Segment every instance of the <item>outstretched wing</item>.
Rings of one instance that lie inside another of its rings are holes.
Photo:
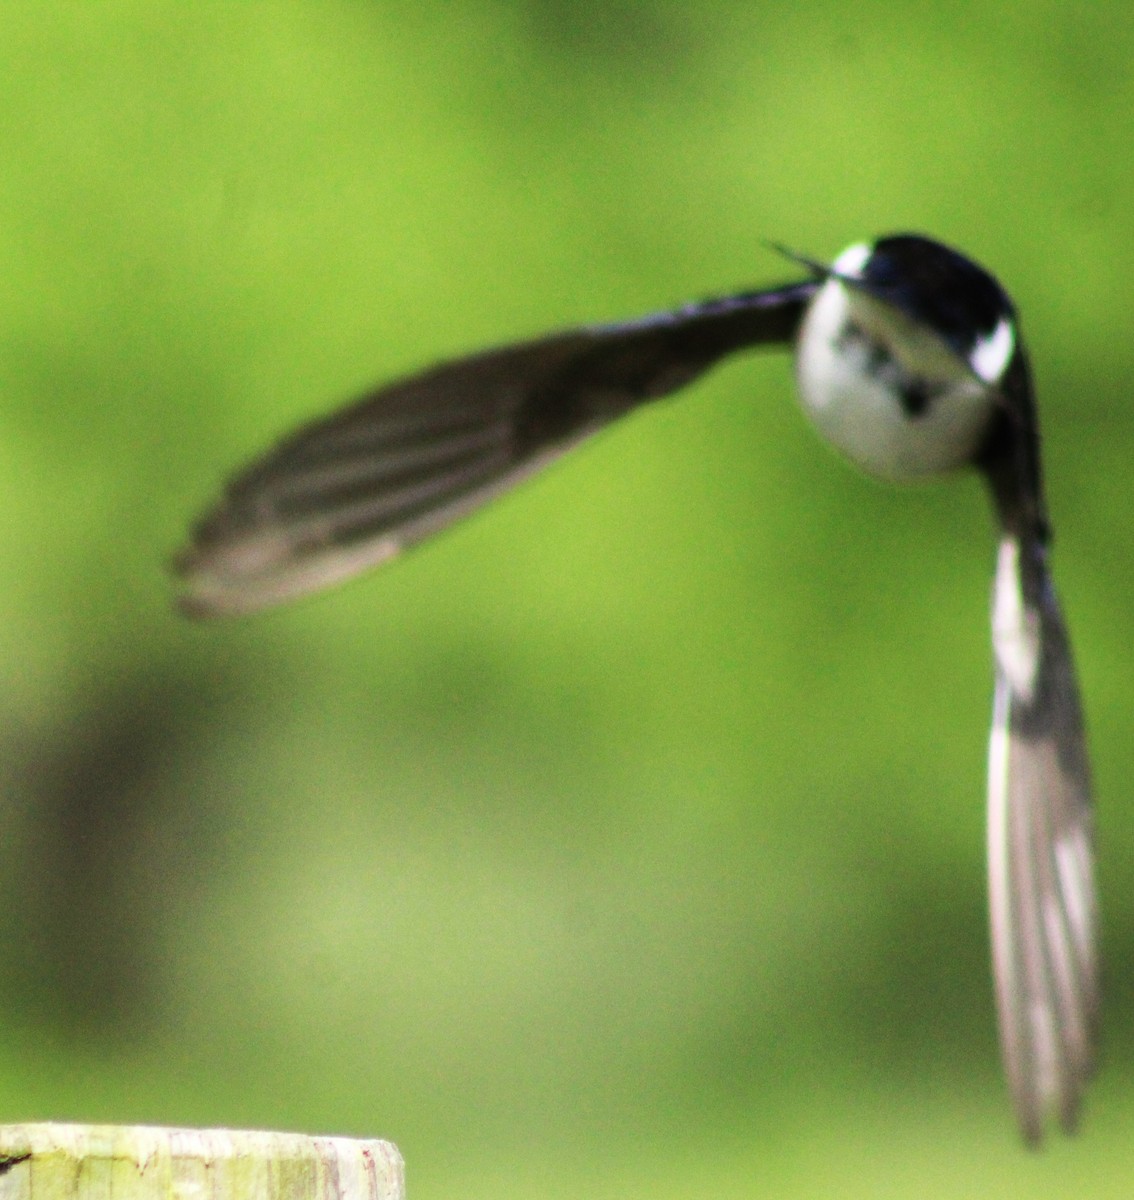
[[[1027,1141],[1039,1142],[1047,1118],[1056,1117],[1068,1132],[1074,1127],[1082,1093],[1092,1073],[1099,999],[1090,784],[1082,717],[1068,638],[1046,568],[1044,547],[1008,536],[1001,540],[994,594],[993,620],[996,678],[989,770],[989,858],[993,950],[1002,1053],[1021,1128]]]
[[[384,387],[340,412],[302,428],[230,481],[219,503],[195,527],[190,544],[174,562],[185,586],[179,604],[190,615],[207,616],[251,612],[321,589],[385,561],[495,496],[606,424],[639,405],[683,387],[724,356],[747,346],[791,343],[816,284],[809,282],[697,304],[632,322],[574,330],[457,359]]]
[[[992,947],[1002,1054],[1020,1126],[1026,1140],[1038,1144],[1051,1117],[1070,1132],[1093,1068],[1099,1004],[1097,924],[1090,775],[1079,695],[1068,637],[1047,567],[1048,524],[1043,500],[1036,415],[1027,362],[1021,348],[1001,384],[1004,406],[981,465],[991,486],[1002,529],[994,586],[992,624],[995,665],[995,694],[989,765],[989,859]]]

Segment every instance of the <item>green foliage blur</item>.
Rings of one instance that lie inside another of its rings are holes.
[[[390,0],[119,0],[85,3],[0,2],[0,828],[0,1119],[247,1126],[391,1137],[407,1157],[411,1198],[1130,1196],[1134,1190],[1134,738],[1134,553],[1130,498],[1134,440],[1134,11],[1126,4],[991,3],[482,0],[458,6]],[[797,408],[787,355],[749,356],[609,432],[510,496],[385,570],[324,597],[255,619],[196,627],[174,614],[165,564],[224,475],[289,427],[392,375],[477,347],[796,277],[768,240],[826,258],[863,236],[919,230],[959,246],[995,270],[1021,307],[1040,392],[1057,577],[1077,649],[1096,771],[1107,972],[1104,1057],[1079,1137],[1029,1155],[1017,1141],[996,1049],[986,931],[983,822],[992,524],[976,479],[903,490],[865,480],[818,442]]]

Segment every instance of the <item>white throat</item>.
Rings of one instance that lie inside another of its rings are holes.
[[[824,282],[809,306],[798,335],[796,369],[803,406],[821,434],[867,472],[893,480],[908,480],[956,469],[971,462],[988,427],[995,401],[995,389],[937,335],[916,323],[899,310],[832,275]],[[849,275],[840,256],[834,269]]]

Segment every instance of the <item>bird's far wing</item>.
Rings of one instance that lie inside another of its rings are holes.
[[[1038,1143],[1048,1117],[1056,1117],[1068,1132],[1074,1127],[1083,1090],[1092,1073],[1099,997],[1090,783],[1082,716],[1068,638],[1046,567],[1044,546],[1007,535],[1001,540],[994,589],[993,620],[996,678],[989,769],[989,858],[993,952],[1002,1053],[1019,1121],[1026,1140]]]
[[[1002,1053],[1020,1127],[1027,1142],[1037,1144],[1050,1117],[1071,1131],[1093,1066],[1099,1002],[1097,923],[1090,775],[1074,661],[1046,561],[1050,533],[1042,492],[1038,428],[1027,359],[1021,347],[1001,383],[1003,407],[981,465],[990,484],[1002,528],[993,595],[992,629],[995,664],[995,697],[989,761],[989,860],[992,948]]]
[[[387,560],[492,498],[598,429],[637,406],[681,388],[729,353],[749,346],[791,343],[816,284],[809,282],[695,304],[632,322],[577,329],[453,360],[384,387],[339,412],[300,429],[232,479],[218,504],[201,520],[174,566],[185,585],[179,603],[190,616],[226,615],[258,610],[323,588]]]

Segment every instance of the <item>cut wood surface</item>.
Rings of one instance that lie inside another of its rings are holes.
[[[0,1200],[404,1200],[404,1164],[392,1142],[257,1131],[179,1129],[157,1127],[48,1124],[0,1125]]]

